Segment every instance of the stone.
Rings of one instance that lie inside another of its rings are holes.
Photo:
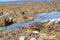
[[[29,40],[36,40],[36,38],[32,38]]]
[[[25,36],[21,36],[20,35],[19,40],[25,40]]]

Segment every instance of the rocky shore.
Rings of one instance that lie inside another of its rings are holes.
[[[5,26],[9,24],[10,23],[11,24],[19,22],[26,22],[30,20],[34,20],[36,14],[40,13],[44,12],[42,13],[47,12],[56,11],[60,11],[60,2],[30,2],[32,3],[28,2],[30,3],[23,3],[17,4],[19,3],[6,4],[1,4],[0,7],[0,16],[1,18],[0,18],[2,21],[1,20],[0,24],[2,24],[0,27],[3,26]],[[8,22],[8,24],[4,24],[7,22]],[[6,14],[8,15],[5,15]],[[4,15],[6,16],[3,16]],[[2,16],[3,17],[1,17],[1,16]]]
[[[30,20],[34,20],[36,15],[36,14],[41,13],[55,11],[60,11],[60,2],[34,2],[36,3],[32,2],[34,3],[25,3],[19,4],[15,3],[11,4],[1,4],[0,7],[0,27],[7,26],[11,25],[18,22],[26,22]],[[9,32],[8,32],[1,30],[0,31],[0,40],[60,40],[60,19],[54,19],[52,20],[44,21],[40,22],[36,22],[32,23],[29,25],[25,27],[26,26],[22,27],[24,26],[18,26],[20,27],[16,30],[13,30]]]
[[[17,30],[13,30],[9,32],[2,31],[2,30],[0,31],[0,40],[60,40],[60,21],[58,21],[59,19],[57,21],[53,19],[54,21],[50,20],[50,21],[46,21],[46,22],[36,22],[29,25],[28,27],[19,27]],[[49,24],[49,25],[46,25]],[[51,21],[52,21],[52,22]],[[51,23],[50,23],[51,22]],[[57,22],[57,23],[56,23]]]

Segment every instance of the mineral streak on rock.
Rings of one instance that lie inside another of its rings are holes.
[[[25,36],[21,36],[20,35],[19,40],[25,40]]]
[[[49,22],[46,26],[51,24],[60,22],[60,18],[55,19],[50,20],[42,21],[43,22],[48,22],[49,21]]]

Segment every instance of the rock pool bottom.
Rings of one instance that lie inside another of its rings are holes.
[[[39,22],[47,20],[57,19],[60,18],[60,12],[56,11],[52,12],[46,13],[37,14],[35,19],[33,20],[31,20],[27,22],[23,23],[21,22],[13,24],[12,25],[8,27],[4,27],[0,28],[0,30],[9,31],[7,32],[14,30],[19,28],[17,27],[23,26],[27,26],[32,23],[35,22]]]

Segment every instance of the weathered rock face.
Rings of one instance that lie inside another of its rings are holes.
[[[34,20],[35,16],[36,15],[31,15],[23,14],[25,15],[18,14],[20,15],[17,14],[13,14],[15,15],[10,15],[4,16],[0,18],[1,20],[0,24],[2,24],[2,21],[4,25],[0,25],[3,26],[7,26],[14,23],[21,22],[26,22],[30,20]]]
[[[1,26],[7,26],[14,23],[17,23],[17,22],[26,22],[30,20],[34,20],[35,17],[35,14],[26,14],[23,12],[19,14],[19,13],[11,13],[10,15],[9,13],[6,12],[6,13],[3,13],[2,11],[1,16],[0,16],[1,22],[0,22]],[[3,21],[3,24],[2,24]],[[4,25],[3,25],[4,24]]]
[[[35,15],[31,15],[31,16],[27,14],[21,14],[17,15],[19,14],[15,14],[10,16],[12,17],[14,22],[26,22],[30,20],[33,20],[35,17]]]
[[[7,26],[8,26],[14,23],[13,20],[8,17],[4,16],[5,17],[0,18],[0,27]]]
[[[4,18],[5,26],[8,26],[14,23],[12,18],[11,18],[7,16],[7,17]]]
[[[9,17],[8,13],[5,13],[1,12],[0,15],[0,27],[7,26],[13,23],[13,21],[11,17]]]

